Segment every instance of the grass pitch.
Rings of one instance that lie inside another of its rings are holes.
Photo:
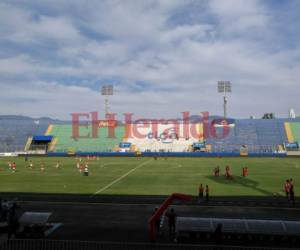
[[[103,157],[88,160],[89,170],[89,176],[84,176],[80,174],[76,166],[77,159],[73,157],[66,158],[46,157],[34,157],[28,158],[35,164],[33,169],[28,168],[29,162],[25,162],[24,157],[10,158],[0,158],[0,192],[68,194],[79,194],[96,195],[107,194],[130,195],[168,195],[174,192],[179,192],[193,195],[197,195],[198,187],[200,183],[209,185],[211,195],[216,196],[263,196],[284,195],[283,190],[284,181],[289,178],[294,178],[296,196],[300,190],[298,183],[300,179],[300,158],[174,158],[161,158],[155,159],[148,157],[143,158]],[[227,180],[224,175],[226,165],[230,165],[234,180]],[[8,168],[8,163],[14,161],[18,164],[15,174]],[[219,165],[221,170],[221,177],[213,177],[213,168]],[[249,170],[249,176],[245,178],[241,176],[242,168],[247,166]],[[44,163],[46,169],[43,173],[39,166]],[[60,161],[60,168],[56,168],[56,163]],[[82,158],[82,162],[86,162],[87,158]]]

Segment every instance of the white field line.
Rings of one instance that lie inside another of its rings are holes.
[[[176,169],[184,167],[183,166],[183,165],[176,163],[177,166],[169,168],[172,169]]]
[[[174,169],[183,167],[183,165],[178,163],[171,163],[173,162],[167,163],[163,163],[159,162],[160,167],[161,165],[165,165],[169,166],[165,168],[168,169]]]
[[[133,172],[147,164],[151,162],[152,161],[154,160],[152,159],[149,160],[144,162],[140,164],[126,173],[120,177],[116,179],[104,187],[95,192],[92,196],[94,196],[104,191],[121,180],[126,177]]]
[[[101,164],[99,168],[103,168],[107,166],[114,165],[120,165],[120,162],[109,162],[111,163],[107,163]],[[124,164],[133,164],[129,162],[130,163],[121,163]]]

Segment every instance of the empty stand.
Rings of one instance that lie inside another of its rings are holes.
[[[260,147],[260,151],[267,152],[271,152],[277,150],[278,146],[278,145],[282,145],[286,140],[286,139],[283,135],[283,131],[279,128],[282,127],[283,129],[283,123],[279,123],[277,120],[273,119],[261,119],[256,121],[257,134],[259,142]]]
[[[211,132],[205,137],[194,138],[191,136],[188,138],[179,137],[166,139],[160,138],[154,138],[150,136],[151,132],[151,128],[139,128],[140,133],[148,135],[144,138],[126,138],[125,131],[125,127],[116,127],[115,132],[116,138],[108,138],[108,128],[99,128],[99,134],[98,138],[81,138],[77,140],[72,137],[72,127],[69,122],[63,122],[57,121],[57,124],[49,124],[48,120],[35,121],[34,119],[21,117],[0,117],[0,152],[15,151],[22,151],[30,146],[30,137],[41,134],[49,135],[53,135],[54,139],[49,146],[49,150],[59,152],[76,151],[91,152],[89,151],[107,152],[118,149],[116,146],[123,141],[127,141],[131,143],[131,150],[159,152],[160,151],[179,152],[190,151],[193,143],[205,140],[206,145],[210,145],[211,152],[239,152],[242,145],[247,146],[249,152],[273,152],[279,148],[278,145],[282,145],[285,143],[300,142],[300,123],[299,119],[236,119],[233,127],[228,128],[228,134],[224,137],[222,137],[223,128],[218,127],[214,128],[216,132],[216,138]],[[91,132],[91,128],[86,128],[80,127],[80,134],[84,135]],[[158,135],[162,134],[170,125],[159,126]],[[203,134],[203,126],[200,122],[197,126],[197,130]],[[182,123],[180,129],[182,136],[183,125]]]
[[[256,145],[260,145],[258,138],[256,124],[256,120],[250,120],[246,119],[244,120],[236,120],[235,129],[236,141],[238,145],[246,145],[251,146]]]
[[[6,118],[0,118],[0,152],[17,151],[23,151],[29,137],[38,134],[44,134],[48,126],[48,121],[40,121],[38,122],[28,118],[17,118],[19,117],[13,118],[8,117]]]
[[[273,152],[278,149],[278,145],[281,145],[288,141],[284,124],[285,119],[242,119],[240,120],[235,120],[235,126],[231,128],[228,128],[229,131],[226,137],[222,138],[217,137],[213,137],[211,133],[206,139],[206,142],[212,146],[212,151],[217,152],[238,152],[243,145],[247,146],[249,152]],[[223,128],[215,128],[217,136],[221,136]]]
[[[277,124],[280,138],[281,138],[282,143],[284,143],[288,142],[288,138],[286,132],[284,124],[285,124],[285,119],[276,119]]]
[[[235,128],[228,127],[227,129],[228,131],[226,135],[227,136],[222,136],[223,132],[223,128],[219,127],[213,129],[215,129],[215,137],[214,134],[210,132],[205,139],[206,143],[210,145],[211,145],[212,151],[217,152],[235,152],[239,151],[239,145],[237,145],[235,132]]]
[[[121,142],[124,135],[124,131],[125,131],[124,127],[119,126],[115,128],[115,138],[108,138],[108,128],[98,128],[98,138],[82,138],[74,139],[72,136],[72,125],[53,125],[51,133],[55,138],[55,144],[51,146],[52,150],[58,152],[76,151],[89,152],[109,152],[117,145]],[[91,127],[85,128],[80,126],[79,131],[79,135],[84,136],[91,133]]]
[[[290,125],[291,131],[293,138],[294,142],[296,142],[300,143],[300,122],[293,122],[289,123]]]

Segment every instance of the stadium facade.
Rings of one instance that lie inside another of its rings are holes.
[[[96,152],[100,153],[109,152],[127,153],[131,152],[137,154],[160,152],[165,153],[185,152],[191,153],[195,152],[208,153],[231,153],[245,155],[252,153],[298,153],[300,141],[300,118],[292,119],[217,119],[199,120],[186,124],[181,120],[174,123],[158,122],[153,126],[140,121],[129,124],[119,124],[112,128],[100,121],[96,126],[90,123],[78,126],[78,136],[74,137],[74,124],[50,119],[42,119],[36,120],[24,117],[5,116],[0,118],[0,152],[47,153],[60,153],[70,154]]]

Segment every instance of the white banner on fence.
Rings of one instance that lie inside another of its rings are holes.
[[[5,153],[0,153],[0,157],[13,157],[18,156],[18,153],[14,152],[7,152]]]

